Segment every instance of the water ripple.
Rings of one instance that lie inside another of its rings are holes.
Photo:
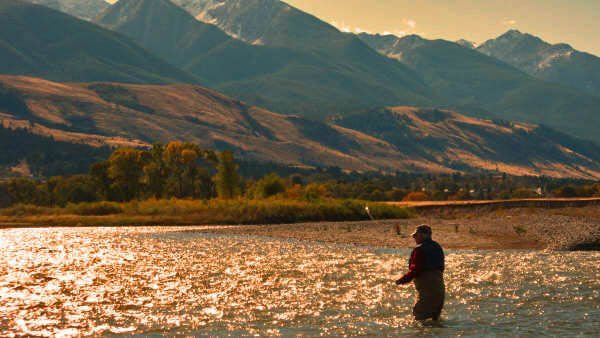
[[[446,280],[448,292],[444,324],[442,328],[419,327],[409,317],[415,293],[413,287],[396,287],[392,281],[405,269],[408,250],[391,250],[236,236],[214,236],[194,233],[175,228],[90,228],[86,229],[13,229],[0,231],[0,337],[49,336],[65,337],[107,334],[125,335],[136,334],[268,335],[331,336],[381,335],[501,335],[570,335],[592,336],[600,334],[600,254],[592,252],[569,253],[514,251],[453,251],[448,254]]]

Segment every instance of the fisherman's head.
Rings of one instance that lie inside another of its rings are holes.
[[[431,239],[432,234],[432,230],[430,226],[426,225],[418,225],[412,235],[413,238],[417,244],[421,244],[423,242],[428,239]]]

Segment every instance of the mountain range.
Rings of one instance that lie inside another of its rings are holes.
[[[188,14],[169,0],[121,0],[95,18],[95,22],[129,37],[149,51],[193,76],[200,83],[245,101],[274,111],[322,120],[332,116],[372,107],[398,104],[424,106],[435,106],[461,110],[484,118],[499,118],[546,124],[582,137],[598,140],[600,136],[590,126],[598,123],[600,98],[571,88],[541,81],[497,60],[444,40],[427,40],[414,35],[402,38],[386,37],[391,41],[395,39],[402,42],[394,45],[403,51],[384,51],[385,56],[397,56],[404,52],[404,58],[398,63],[374,52],[370,46],[382,53],[382,41],[374,44],[374,39],[387,40],[382,36],[344,34],[328,24],[277,0],[214,1],[200,0],[175,0],[190,12]],[[190,13],[206,22],[196,20]],[[122,81],[108,78],[100,80]]]
[[[233,150],[243,158],[303,166],[336,166],[347,170],[418,171],[445,173],[476,170],[497,170],[518,175],[544,175],[559,177],[600,178],[600,147],[591,142],[582,141],[551,129],[529,124],[479,119],[446,110],[409,107],[391,107],[354,113],[327,123],[279,114],[232,99],[207,88],[187,84],[165,85],[150,85],[111,83],[88,83],[68,84],[21,76],[0,76],[0,117],[5,128],[23,129],[61,141],[94,145],[112,145],[147,146],[151,143],[178,140],[194,142],[208,148]]]
[[[276,0],[173,0],[206,25],[214,24],[230,35],[252,45],[243,48],[238,44],[217,56],[206,58],[202,52],[187,53],[188,47],[197,44],[205,46],[207,37],[196,34],[195,42],[180,48],[182,39],[188,43],[187,34],[156,32],[158,27],[180,27],[183,21],[187,27],[186,32],[197,32],[203,29],[192,17],[186,17],[169,0],[121,0],[99,18],[98,23],[130,37],[151,51],[167,59],[177,60],[173,63],[199,77],[212,79],[208,85],[227,94],[278,112],[296,114],[321,120],[330,116],[377,106],[396,104],[445,107],[468,112],[476,116],[547,124],[582,137],[600,140],[598,133],[589,126],[600,124],[600,98],[572,88],[539,80],[505,63],[454,43],[442,40],[428,40],[415,36],[403,37],[396,45],[392,40],[374,43],[373,39],[386,37],[378,36],[343,34],[332,26],[283,2]],[[207,75],[211,70],[233,68],[224,63],[234,64],[233,69],[251,69],[259,72],[238,80],[231,76],[224,81],[222,71]],[[386,63],[376,56],[368,46],[387,56],[405,56],[394,64]],[[382,52],[381,45],[387,43],[400,50]],[[262,47],[260,55],[250,52],[251,47]],[[255,61],[247,67],[245,59]],[[261,67],[268,59],[269,68]],[[242,60],[236,63],[223,60]],[[253,56],[239,57],[248,53]],[[180,62],[174,54],[182,57]]]
[[[456,43],[444,40],[428,40],[416,35],[411,35],[400,38],[392,35],[375,35],[363,33],[358,36],[373,48],[384,55],[398,60],[418,73],[435,91],[445,105],[480,116],[538,123],[543,123],[580,136],[600,140],[600,136],[592,125],[600,127],[600,116],[598,109],[600,102],[600,97],[587,94],[572,88],[536,79],[506,63]]]
[[[600,153],[597,145],[576,137],[600,141],[600,97],[591,90],[548,78],[525,69],[526,62],[512,63],[501,51],[509,49],[506,37],[478,46],[467,41],[430,40],[414,35],[403,37],[344,33],[317,18],[278,0],[123,0],[106,7],[89,1],[79,3],[88,10],[83,15],[72,0],[43,1],[46,7],[19,0],[2,0],[0,7],[0,73],[19,76],[0,76],[0,114],[3,126],[51,136],[60,141],[111,146],[145,146],[153,142],[184,140],[219,149],[232,149],[246,158],[300,165],[341,167],[348,170],[421,171],[445,172],[487,169],[519,174],[598,178]],[[508,54],[528,59],[521,46]]]
[[[331,35],[328,46],[319,50],[295,45],[253,45],[230,37],[214,25],[202,23],[168,0],[121,0],[97,18],[99,24],[123,34],[133,39],[145,48],[175,65],[207,81],[203,83],[234,97],[280,112],[301,115],[318,119],[325,115],[373,106],[404,102],[411,104],[422,104],[430,102],[426,97],[430,95],[427,88],[413,72],[403,65],[381,56],[355,37],[343,34],[332,27],[320,21],[321,29]],[[308,21],[317,21],[317,19],[304,14]],[[250,2],[243,2],[244,6],[250,6]],[[371,95],[355,95],[360,92]]]

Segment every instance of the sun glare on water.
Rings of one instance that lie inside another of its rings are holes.
[[[443,328],[422,328],[411,321],[410,312],[414,298],[413,287],[396,287],[392,282],[406,267],[407,250],[391,250],[247,237],[205,235],[173,228],[89,229],[53,229],[1,230],[0,239],[0,336],[73,336],[107,334],[158,333],[162,334],[351,336],[362,335],[474,335],[478,334],[525,335],[543,332],[553,335],[573,334],[592,335],[600,333],[600,255],[596,253],[567,253],[512,251],[452,251],[448,253],[446,280],[448,292]]]

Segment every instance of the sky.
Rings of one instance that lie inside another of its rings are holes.
[[[600,56],[600,0],[286,0],[285,2],[324,20],[343,30],[354,31],[365,31],[373,33],[391,33],[396,35],[417,34],[430,39],[441,38],[454,41],[462,38],[479,43],[498,36],[510,29],[515,29],[535,35],[551,43],[565,42],[577,49],[595,54]]]
[[[491,38],[495,38],[510,29],[515,29],[535,35],[550,43],[567,43],[579,50],[584,51],[600,56],[600,0],[283,0],[291,5],[312,14],[342,30],[351,31],[365,31],[373,33],[389,33],[400,36],[408,34],[418,34],[429,39],[441,38],[454,41],[463,38],[476,43],[482,43]],[[117,0],[106,0],[111,3]]]

